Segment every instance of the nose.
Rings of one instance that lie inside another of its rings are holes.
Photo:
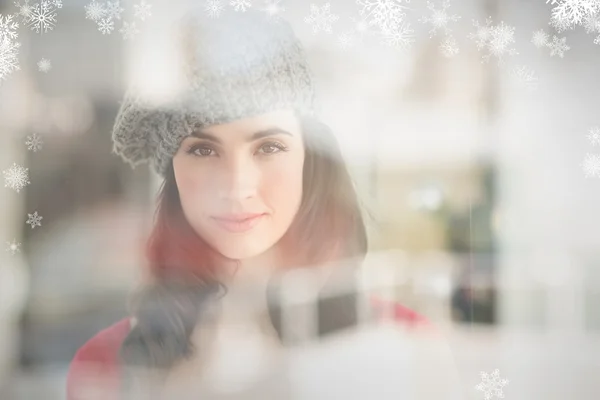
[[[255,165],[251,162],[241,157],[227,161],[217,175],[217,190],[219,199],[223,201],[239,201],[254,197],[257,193],[258,175],[258,171]]]

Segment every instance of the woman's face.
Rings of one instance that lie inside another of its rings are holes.
[[[174,172],[184,214],[192,227],[208,244],[227,258],[241,260],[260,255],[274,246],[289,228],[300,206],[302,195],[303,168],[305,153],[299,121],[291,110],[281,110],[199,130],[184,139],[173,159]]]

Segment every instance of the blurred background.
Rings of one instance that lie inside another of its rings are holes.
[[[600,388],[600,168],[583,169],[584,158],[600,148],[587,134],[600,123],[599,45],[583,26],[558,34],[548,25],[552,6],[541,0],[454,0],[446,11],[461,18],[447,22],[451,32],[430,33],[432,11],[424,1],[411,1],[404,17],[414,31],[407,48],[393,48],[367,32],[359,42],[355,22],[361,20],[359,1],[331,0],[331,12],[339,15],[331,33],[314,31],[302,18],[310,13],[308,2],[287,0],[282,16],[291,21],[307,49],[316,78],[325,119],[336,131],[369,216],[371,258],[393,267],[393,297],[443,329],[453,353],[465,391],[473,400],[484,396],[473,387],[481,381],[479,372],[498,370],[511,383],[503,389],[507,399],[597,399]],[[18,192],[6,186],[0,190],[0,367],[0,399],[64,399],[65,373],[76,350],[97,332],[126,316],[126,299],[139,279],[144,261],[140,255],[150,225],[159,178],[144,166],[132,169],[111,152],[111,128],[129,78],[144,73],[160,87],[161,64],[139,56],[161,46],[161,30],[153,25],[172,2],[150,0],[152,15],[139,22],[140,36],[126,40],[119,31],[124,20],[134,18],[137,2],[121,2],[123,20],[114,20],[114,31],[104,35],[88,12],[90,1],[66,0],[54,4],[57,22],[51,31],[36,33],[23,17],[23,2],[0,1],[0,15],[16,14],[20,67],[0,80],[0,169],[7,171],[14,163],[28,169],[29,183]],[[488,16],[515,28],[515,53],[485,61],[472,35]],[[562,58],[532,44],[532,33],[541,29],[567,39],[570,48]],[[447,56],[440,46],[451,34],[459,51]],[[36,134],[44,141],[41,148],[25,144]],[[37,211],[41,225],[27,223]],[[51,68],[37,65],[43,58],[51,62]],[[236,12],[224,0],[225,12]],[[439,11],[444,3],[433,1]]]

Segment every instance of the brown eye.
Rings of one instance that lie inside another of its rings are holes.
[[[199,155],[206,156],[210,156],[212,151],[212,149],[206,147],[202,147],[196,150],[196,151]]]
[[[207,146],[203,145],[193,145],[188,149],[187,153],[195,156],[202,157],[208,157],[212,156],[213,149]]]
[[[286,147],[279,143],[275,142],[270,142],[266,143],[260,147],[260,151],[264,154],[272,154],[277,153],[281,151],[287,151]]]

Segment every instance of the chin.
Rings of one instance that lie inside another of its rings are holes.
[[[264,244],[260,245],[253,243],[245,243],[245,241],[232,239],[224,243],[220,243],[213,247],[220,253],[220,254],[229,259],[236,260],[241,260],[250,259],[259,256],[264,253],[273,246],[269,244]]]

